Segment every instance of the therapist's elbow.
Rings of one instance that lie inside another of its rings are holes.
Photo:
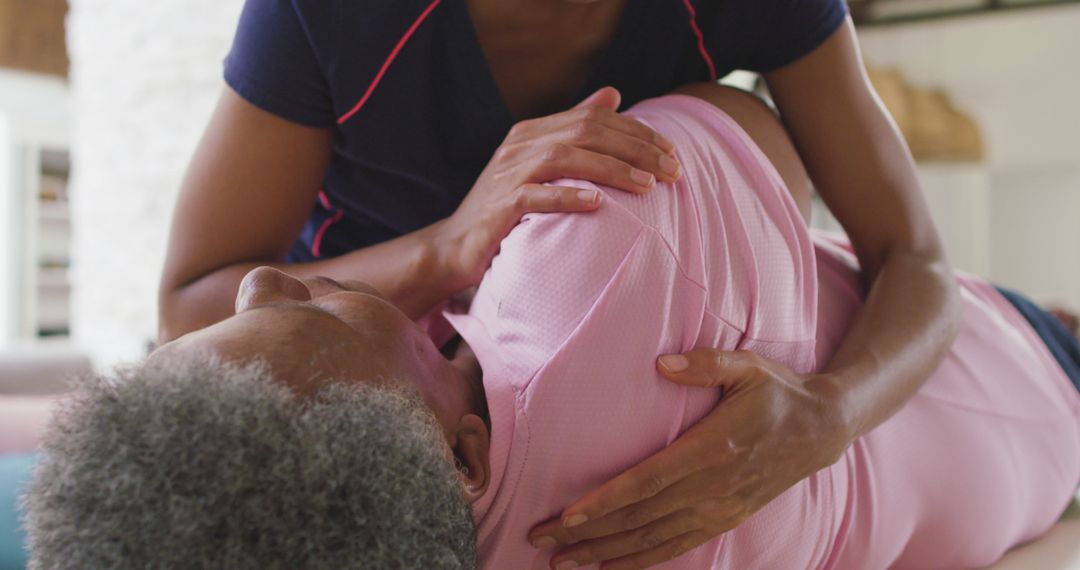
[[[176,288],[163,282],[159,289],[158,296],[158,315],[157,342],[159,346],[180,337],[194,329],[181,318],[182,311],[180,307],[182,294],[182,288]]]
[[[911,297],[920,303],[930,308],[935,317],[932,331],[927,331],[940,346],[949,346],[959,333],[961,318],[961,298],[954,269],[942,248],[936,247],[926,251],[911,250],[895,252],[886,262],[882,270],[886,272],[901,271],[907,276],[904,280],[906,287],[910,288]]]
[[[214,303],[212,295],[207,295],[206,284],[198,280],[181,283],[164,277],[159,285],[158,298],[158,314],[157,345],[162,345],[193,331],[206,327],[228,316],[224,311],[212,311]],[[214,312],[222,313],[215,318]]]
[[[947,337],[949,346],[959,334],[961,324],[962,308],[960,289],[957,283],[954,269],[946,258],[936,264],[933,270],[943,291],[942,312],[942,319],[945,330],[943,334]]]

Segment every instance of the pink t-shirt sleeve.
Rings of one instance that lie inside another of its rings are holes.
[[[502,243],[500,254],[495,257],[475,296],[467,318],[481,322],[500,361],[490,373],[520,389],[525,387],[536,370],[550,358],[599,297],[645,228],[638,220],[613,203],[605,203],[599,211],[583,214],[528,214]],[[599,188],[589,183],[578,181],[561,181],[584,188]]]
[[[479,290],[469,314],[449,317],[480,357],[493,418],[492,467],[498,491],[487,496],[473,509],[478,519],[478,546],[487,568],[530,568],[542,563],[543,554],[526,543],[528,528],[563,509],[569,502],[673,441],[681,432],[716,405],[718,391],[686,388],[665,381],[654,370],[657,355],[693,349],[701,329],[707,292],[685,275],[665,239],[612,201],[586,221],[573,215],[541,215],[529,217],[510,235]],[[733,329],[724,333],[729,349],[737,343],[742,333]]]
[[[473,348],[481,364],[492,423],[490,490],[472,507],[477,524],[477,547],[485,568],[544,568],[549,552],[534,550],[526,541],[530,527],[557,514],[577,498],[668,445],[717,405],[719,390],[684,387],[666,381],[655,370],[657,356],[707,346],[725,350],[750,349],[804,372],[813,368],[815,279],[808,234],[778,176],[732,121],[707,104],[689,97],[673,96],[635,109],[636,116],[677,141],[685,174],[677,183],[661,185],[643,196],[605,188],[602,206],[593,213],[528,215],[503,242],[467,313],[446,317]],[[707,548],[698,549],[668,567],[709,567],[719,554],[719,540]],[[586,181],[559,180],[554,184],[597,188]]]

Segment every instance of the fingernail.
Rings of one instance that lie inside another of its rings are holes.
[[[631,175],[632,180],[639,185],[649,187],[653,185],[655,181],[655,177],[650,173],[636,168],[632,168]]]
[[[595,204],[599,197],[599,192],[596,190],[580,190],[577,194],[577,198],[581,201],[588,204]]]
[[[531,542],[532,546],[537,549],[544,549],[552,547],[556,545],[557,543],[555,539],[549,536],[542,536],[535,539]]]
[[[680,163],[670,156],[664,155],[659,160],[660,169],[670,176],[675,177],[679,175],[681,168]]]
[[[556,566],[556,570],[568,570],[577,568],[579,566],[575,561],[569,560],[558,563]]]
[[[567,528],[581,524],[590,519],[588,517],[581,514],[571,515],[562,520],[562,525]]]
[[[656,144],[663,150],[668,153],[672,152],[675,146],[674,143],[662,135],[658,134],[655,134],[654,137]]]
[[[667,355],[661,357],[659,359],[662,366],[669,371],[674,372],[680,372],[687,369],[689,365],[688,359],[684,356],[680,355]]]

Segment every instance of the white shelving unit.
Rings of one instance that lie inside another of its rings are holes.
[[[71,289],[69,279],[71,240],[71,222],[67,188],[70,177],[70,158],[67,150],[53,140],[52,144],[27,145],[23,150],[26,162],[24,170],[24,220],[30,222],[24,227],[25,245],[23,260],[23,296],[20,337],[24,339],[63,339],[69,336]]]
[[[70,328],[71,285],[69,280],[71,229],[68,189],[71,162],[68,146],[68,86],[63,80],[49,76],[0,70],[0,275],[0,347],[43,343],[66,342]]]

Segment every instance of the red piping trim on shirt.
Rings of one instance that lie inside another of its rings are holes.
[[[326,219],[322,224],[316,233],[312,242],[311,249],[312,254],[316,257],[321,257],[321,242],[325,234],[330,227],[341,220],[344,214],[344,210],[338,209],[331,218]]]
[[[696,21],[696,13],[690,0],[682,0],[690,16],[690,26],[697,39],[697,44],[698,50],[705,62],[709,70],[710,76],[710,81],[717,81],[717,76],[714,64],[704,45],[704,40],[703,35]]]
[[[409,28],[401,38],[383,63],[380,69],[360,100],[352,109],[337,120],[338,125],[343,124],[356,113],[357,113],[366,102],[380,82],[386,71],[404,46],[428,15],[433,11],[436,6],[440,4],[441,0],[433,0],[433,2],[426,8]]]

